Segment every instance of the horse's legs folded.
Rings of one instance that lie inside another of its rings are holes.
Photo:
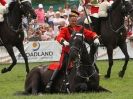
[[[49,81],[46,86],[46,90],[44,91],[49,92],[50,92],[53,81],[56,77],[59,71],[60,70],[54,70],[54,71]]]

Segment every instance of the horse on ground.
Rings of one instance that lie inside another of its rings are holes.
[[[13,2],[12,1],[9,5],[9,9],[8,7],[9,12],[8,13],[4,15],[4,21],[0,23],[0,42],[1,46],[4,46],[11,57],[12,61],[12,64],[8,67],[2,69],[1,72],[1,73],[5,73],[12,70],[12,69],[17,62],[16,58],[14,54],[13,47],[15,46],[19,50],[23,57],[26,65],[26,71],[28,74],[29,70],[28,59],[25,53],[23,43],[24,38],[24,34],[22,28],[22,18],[23,16],[28,17],[36,18],[36,15],[29,0],[17,0]],[[2,54],[1,52],[0,54]]]
[[[102,44],[107,48],[107,51],[109,63],[109,67],[105,76],[105,78],[110,78],[112,66],[113,66],[113,49],[116,49],[114,48],[119,47],[125,56],[125,62],[123,66],[121,71],[119,73],[119,77],[123,78],[125,73],[125,71],[127,67],[129,59],[129,56],[127,50],[127,46],[126,42],[127,32],[124,26],[124,20],[125,16],[130,15],[131,19],[133,18],[133,6],[131,2],[124,0],[115,0],[111,7],[111,9],[108,14],[108,17],[106,18],[96,19],[98,18],[91,17],[93,24],[92,22],[92,27],[94,31],[98,33],[100,37],[101,43]],[[96,25],[99,24],[100,22],[100,25]]]
[[[75,33],[72,34],[70,42],[70,48],[69,57],[66,61],[67,63],[67,67],[61,69],[58,74],[54,80],[51,88],[50,93],[65,93],[84,92],[110,92],[110,91],[104,88],[99,85],[99,81],[100,79],[97,71],[95,68],[94,64],[93,64],[89,61],[90,57],[84,42],[84,36],[82,32],[80,33],[75,32]],[[25,83],[25,91],[27,94],[31,94],[46,93],[46,92],[45,88],[50,79],[51,76],[53,72],[50,68],[52,68],[57,69],[59,65],[58,63],[54,64],[54,63],[50,65],[42,65],[33,68],[29,73],[26,78]],[[56,66],[52,67],[50,67],[54,65]]]

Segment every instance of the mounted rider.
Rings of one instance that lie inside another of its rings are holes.
[[[92,25],[94,32],[98,33],[100,36],[100,32],[98,31],[100,31],[100,27],[101,21],[102,19],[106,19],[108,15],[108,10],[110,9],[113,2],[112,0],[91,0],[88,4],[90,7],[89,11],[90,13],[89,12],[92,21]],[[86,21],[84,21],[85,24],[89,24],[88,23],[87,19]]]
[[[5,0],[0,0],[0,22],[3,22],[4,20],[3,14],[4,15],[6,12],[7,14],[7,9],[8,5]]]
[[[83,29],[83,33],[86,39],[93,40],[94,40],[94,44],[99,45],[99,42],[98,37],[96,33],[91,31],[84,28],[82,27],[84,26],[77,25],[77,20],[79,16],[79,13],[75,11],[71,11],[71,14],[69,16],[69,25],[67,27],[63,27],[60,29],[59,34],[58,34],[56,39],[62,46],[62,51],[59,63],[59,70],[55,70],[54,71],[46,87],[46,89],[48,92],[51,88],[53,81],[57,75],[59,71],[60,70],[63,69],[64,71],[64,68],[69,68],[65,65],[67,65],[67,60],[69,56],[69,49],[70,49],[69,45],[69,41],[71,38],[71,31],[75,31],[78,32],[82,29]]]

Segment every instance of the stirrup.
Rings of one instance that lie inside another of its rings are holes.
[[[52,81],[48,82],[48,83],[45,88],[46,92],[50,92],[52,84]]]
[[[69,95],[70,93],[70,86],[69,82],[66,82],[66,90]]]
[[[66,91],[69,95],[71,93],[70,90],[70,83],[68,81],[64,80],[63,81],[65,85],[65,93]]]

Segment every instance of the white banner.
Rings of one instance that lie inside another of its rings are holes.
[[[107,52],[106,48],[104,47],[99,47],[98,50],[98,60],[107,60],[108,59]],[[125,57],[120,48],[118,46],[117,48],[113,50],[113,59],[124,59]],[[132,42],[128,40],[127,43],[127,47],[128,53],[130,58],[133,58],[133,40]]]
[[[24,44],[24,48],[27,56],[28,56],[28,61],[31,62],[37,62],[52,61],[58,61],[60,57],[61,50],[61,46],[58,42],[54,41],[38,41],[34,42],[29,42]],[[11,59],[8,54],[4,47],[0,47],[0,64],[1,62],[3,63],[7,63],[11,62]],[[17,49],[14,46],[15,57],[16,55],[17,61],[18,62],[24,62],[24,59],[23,58]]]
[[[53,61],[59,61],[61,52],[61,45],[56,41],[37,41],[35,42],[29,42],[24,44],[24,47],[26,54],[28,57],[29,62],[36,62]],[[11,63],[12,61],[4,47],[0,47],[0,63]],[[107,54],[106,49],[105,47],[99,47],[98,50],[98,60],[107,60],[108,58]],[[113,55],[113,59],[123,59],[124,57],[123,53],[121,52],[120,48],[116,48],[115,50],[114,48]],[[17,49],[14,46],[15,57],[16,55],[17,61],[17,62],[22,63],[24,62],[24,59],[23,58]],[[133,58],[133,42],[128,41],[127,45],[129,56],[130,54],[130,58]]]

